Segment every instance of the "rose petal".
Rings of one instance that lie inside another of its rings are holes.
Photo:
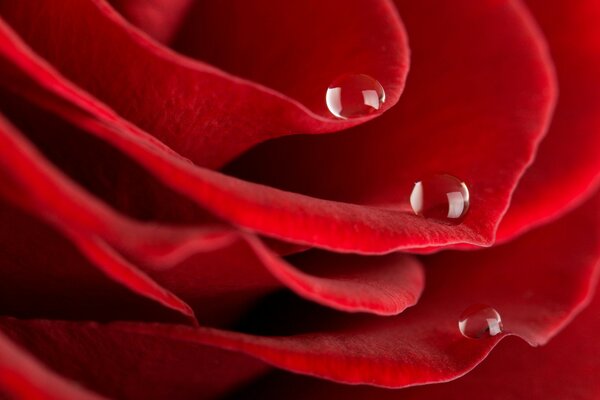
[[[144,229],[126,229],[133,226],[125,220],[118,220],[105,208],[95,202],[68,182],[59,182],[60,176],[36,154],[34,150],[26,144],[17,132],[0,115],[0,151],[2,155],[0,162],[0,175],[4,183],[0,186],[0,193],[12,201],[42,217],[55,226],[76,245],[80,252],[106,275],[134,292],[152,299],[165,306],[176,310],[191,318],[193,313],[189,306],[156,283],[125,260],[101,239],[95,236],[98,232],[106,234],[123,228],[131,233]],[[93,226],[97,230],[91,233],[82,229],[87,226]],[[89,199],[92,206],[98,213],[91,211],[86,204]],[[8,249],[20,247],[18,242],[9,245]],[[52,173],[47,174],[44,167]]]
[[[189,10],[192,0],[108,0],[111,5],[128,19],[130,22],[156,40],[162,43],[168,43],[177,32],[186,14]]]
[[[583,208],[551,225],[535,231],[512,243],[490,250],[467,254],[461,265],[453,261],[461,256],[450,253],[437,256],[430,267],[431,289],[416,308],[396,318],[353,318],[342,325],[335,325],[340,321],[328,320],[326,332],[283,337],[261,337],[209,329],[146,324],[121,323],[108,325],[51,321],[21,321],[8,318],[0,319],[2,331],[66,377],[79,380],[103,393],[136,396],[141,392],[145,395],[163,395],[169,387],[181,388],[193,396],[205,388],[206,380],[189,379],[189,374],[200,370],[200,376],[206,378],[203,360],[223,360],[209,365],[208,373],[220,365],[226,371],[252,375],[262,367],[245,358],[222,359],[227,353],[211,357],[199,356],[197,351],[209,351],[204,345],[210,344],[243,351],[285,368],[348,382],[362,382],[396,387],[452,379],[464,374],[485,357],[503,335],[490,339],[473,340],[464,338],[458,333],[456,322],[461,309],[475,301],[489,301],[502,312],[507,330],[534,343],[541,343],[561,329],[587,302],[597,279],[599,257],[596,207],[600,196]],[[568,243],[557,247],[554,242],[564,240],[564,233],[577,230],[581,235]],[[222,383],[219,370],[208,378]],[[525,268],[514,261],[524,257]],[[320,318],[318,314],[310,314],[311,320]],[[513,271],[522,275],[515,280]],[[301,319],[303,315],[295,314],[294,319]]]
[[[70,181],[45,160],[13,127],[0,119],[0,176],[6,176],[12,183],[0,191],[26,209],[55,225],[74,241],[82,252],[107,275],[138,293],[145,295],[191,316],[192,312],[187,305],[156,284],[157,282],[184,298],[200,311],[203,318],[227,320],[232,314],[231,310],[279,286],[278,281],[305,297],[325,305],[348,311],[363,311],[386,315],[399,313],[416,302],[424,286],[423,272],[419,263],[409,256],[392,255],[380,258],[340,256],[323,253],[304,262],[312,270],[310,275],[298,270],[271,251],[252,235],[247,234],[240,237],[235,231],[221,227],[175,227],[156,224],[148,225],[123,217]],[[113,248],[122,253],[154,280],[148,278],[114,252]]]
[[[411,256],[400,254],[393,254],[377,257],[354,256],[323,252],[312,252],[301,254],[295,257],[294,264],[298,263],[306,273],[295,269],[271,252],[256,239],[248,236],[246,239],[266,268],[283,283],[300,295],[321,304],[341,310],[355,312],[360,311],[383,315],[397,315],[410,306],[416,304],[424,287],[424,273],[419,262]]]
[[[0,333],[0,397],[12,398],[56,400],[98,400],[103,398],[80,387],[74,382],[69,381],[51,371],[12,342],[4,335]]]
[[[392,103],[384,106],[385,110],[396,102],[398,92],[402,90],[408,67],[408,46],[405,32],[392,1],[384,0],[375,3],[369,0],[359,0],[351,3],[341,0],[309,0],[283,3],[277,0],[256,0],[251,3],[243,0],[229,0],[220,2],[198,1],[191,7],[181,28],[171,44],[174,49],[189,56],[206,61],[236,75],[278,90],[299,101],[318,114],[331,117],[324,100],[327,87],[341,75],[349,73],[366,74],[380,81],[385,90],[386,104],[388,91],[392,94]]]
[[[4,25],[0,24],[4,40],[0,41],[0,49],[6,57],[6,64],[1,64],[5,72],[0,77],[7,77],[6,83],[46,107],[60,113],[71,122],[109,142],[145,167],[166,185],[186,195],[211,211],[237,224],[276,238],[302,244],[307,244],[329,249],[367,253],[382,253],[400,249],[452,244],[460,242],[487,245],[493,241],[493,222],[484,223],[488,229],[476,232],[466,224],[456,227],[439,224],[399,211],[321,200],[245,182],[194,166],[145,133],[125,122],[104,106],[72,85],[28,50],[26,46]]]
[[[0,200],[0,296],[0,314],[20,316],[26,318],[93,319],[104,321],[113,320],[146,320],[172,322],[189,322],[190,308],[173,300],[168,294],[153,287],[143,288],[144,280],[118,263],[119,258],[112,254],[98,243],[88,243],[88,246],[101,246],[96,251],[96,257],[103,257],[101,251],[105,249],[104,264],[96,265],[68,238],[47,224]],[[144,295],[137,294],[143,289]]]
[[[306,399],[389,400],[393,399],[404,400],[435,399],[460,400],[477,396],[492,400],[553,398],[558,399],[597,399],[600,395],[600,384],[597,378],[597,372],[600,368],[600,344],[596,336],[600,326],[600,295],[596,294],[591,304],[562,332],[543,348],[531,348],[521,341],[514,339],[504,340],[478,368],[458,380],[444,384],[398,390],[389,390],[343,385],[281,372],[273,374],[241,390],[230,398],[290,399]]]
[[[409,197],[414,183],[435,173],[451,174],[466,182],[471,194],[469,215],[463,223],[472,231],[488,235],[494,231],[508,205],[512,191],[532,158],[549,121],[555,93],[551,62],[546,51],[544,41],[527,12],[516,2],[500,2],[494,0],[474,2],[398,1],[397,5],[408,28],[412,51],[412,67],[405,93],[397,106],[378,119],[340,134],[319,137],[297,136],[264,143],[229,166],[226,171],[248,180],[320,198],[410,210]]]
[[[557,70],[560,92],[558,106],[550,130],[541,145],[534,164],[527,171],[520,183],[498,233],[498,240],[504,241],[537,225],[557,217],[575,207],[593,193],[600,183],[600,158],[597,153],[600,148],[600,116],[600,79],[598,72],[600,65],[600,24],[600,4],[595,0],[575,1],[549,1],[527,0],[526,2],[540,24],[548,41]]]
[[[129,24],[103,0],[42,0],[35,7],[12,1],[0,1],[0,14],[25,40],[32,47],[67,77],[108,104],[126,119],[140,126],[198,165],[216,167],[255,144],[270,138],[292,133],[316,133],[336,131],[373,118],[376,114],[343,122],[324,112],[324,95],[329,82],[339,75],[355,69],[374,76],[388,89],[384,109],[393,105],[399,98],[408,68],[408,51],[402,24],[389,1],[379,1],[362,8],[359,3],[348,4],[342,0],[328,2],[333,9],[339,10],[340,18],[331,18],[328,7],[302,2],[275,8],[277,1],[266,2],[265,9],[250,7],[256,16],[262,10],[272,18],[271,25],[277,32],[258,48],[266,61],[283,53],[291,58],[284,62],[297,64],[297,71],[288,66],[278,69],[279,64],[269,63],[263,72],[285,86],[273,89],[236,77],[209,65],[180,55],[155,42]],[[321,39],[318,47],[306,33],[305,25],[291,25],[289,19],[299,12],[312,14],[311,31]],[[236,23],[235,28],[261,30],[250,18],[245,26]],[[244,64],[261,59],[260,55],[253,54]],[[326,61],[317,56],[327,49]],[[297,47],[290,53],[288,45]],[[230,52],[238,52],[240,48],[234,47]]]
[[[565,326],[588,302],[598,279],[600,252],[598,203],[600,195],[563,219],[535,231],[509,244],[485,251],[468,253],[446,253],[428,258],[428,287],[418,305],[399,316],[386,318],[337,315],[317,310],[284,307],[284,316],[269,312],[265,321],[277,321],[274,328],[286,330],[285,322],[303,326],[303,334],[273,336],[273,332],[265,331],[266,337],[215,330],[126,324],[119,326],[128,331],[144,332],[151,336],[159,334],[171,338],[239,350],[284,369],[347,383],[362,383],[390,387],[401,387],[452,380],[465,374],[482,361],[499,341],[507,335],[518,335],[533,345],[544,344]],[[501,314],[506,332],[487,339],[475,340],[462,337],[457,326],[458,318],[465,308],[476,303],[490,304]]]
[[[546,61],[535,32],[520,8],[510,5],[505,7],[483,7],[477,21],[485,21],[483,29],[487,29],[493,23],[521,27],[511,31],[524,54],[514,60],[528,60],[524,65],[519,62],[511,68],[520,91],[523,85],[534,84],[530,89],[542,91],[541,97],[527,95],[523,104],[512,111],[521,113],[528,101],[532,108],[525,123],[520,117],[507,127],[508,117],[501,119],[501,137],[511,137],[509,133],[520,132],[519,137],[506,141],[507,147],[524,139],[522,158],[516,157],[514,152],[494,150],[494,154],[511,154],[507,162],[514,166],[512,178],[498,181],[484,178],[486,169],[481,166],[470,174],[478,185],[472,187],[474,197],[470,220],[456,228],[417,218],[402,211],[359,206],[315,199],[275,190],[237,180],[212,172],[194,167],[146,137],[144,133],[124,123],[100,104],[71,86],[38,60],[9,32],[3,51],[39,83],[59,92],[103,121],[98,125],[86,115],[81,115],[66,104],[52,100],[46,107],[63,107],[62,112],[68,118],[114,144],[150,170],[167,184],[224,218],[273,237],[335,250],[375,253],[400,249],[426,247],[463,242],[480,245],[489,245],[493,240],[494,230],[516,180],[530,157],[549,109],[552,92]],[[496,166],[500,160],[495,160],[487,169],[491,176],[498,176]],[[464,167],[473,164],[465,157],[459,159]],[[516,54],[512,44],[506,51],[507,56]],[[465,10],[465,23],[471,14],[470,7]],[[509,43],[506,34],[501,44]],[[496,91],[488,100],[498,97]],[[491,63],[496,67],[496,58],[492,58]],[[475,96],[476,102],[483,104],[482,100]],[[495,108],[494,115],[500,115]],[[9,82],[20,81],[12,78]],[[24,93],[24,85],[19,88]]]
[[[92,323],[66,323],[54,321],[22,321],[5,317],[0,319],[0,329],[11,339],[37,357],[56,372],[110,398],[161,399],[169,398],[184,399],[212,399],[256,377],[265,371],[266,367],[263,363],[244,355],[192,343],[188,343],[158,336],[152,337],[142,334],[128,333],[105,326]],[[35,384],[42,384],[36,381],[35,371],[31,371],[25,378]]]

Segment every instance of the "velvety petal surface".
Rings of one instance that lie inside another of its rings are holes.
[[[390,387],[401,387],[452,380],[463,375],[479,364],[505,335],[517,335],[533,345],[544,344],[565,326],[587,303],[598,277],[600,252],[600,241],[598,204],[600,197],[596,196],[582,207],[557,222],[536,230],[509,244],[478,252],[464,253],[445,253],[427,258],[427,287],[419,304],[397,317],[350,317],[329,313],[324,310],[282,307],[282,316],[267,309],[266,327],[253,329],[267,336],[252,336],[213,330],[173,329],[166,335],[245,351],[281,368],[347,383],[362,383]],[[474,340],[461,336],[458,327],[458,318],[467,307],[478,303],[489,304],[501,314],[506,333],[486,339]],[[134,330],[157,334],[152,328],[138,325]],[[289,331],[299,326],[301,331],[293,336]],[[285,336],[272,336],[283,331]]]
[[[165,306],[176,310],[191,318],[193,313],[189,306],[173,294],[161,287],[112,249],[98,234],[109,237],[117,232],[124,233],[121,229],[134,233],[135,227],[126,220],[118,220],[110,211],[65,180],[30,147],[7,121],[0,117],[0,151],[2,155],[0,163],[0,195],[10,201],[42,218],[62,232],[88,260],[104,274],[134,292],[152,299]],[[19,241],[15,236],[6,245],[7,254],[24,249],[27,234],[25,230]],[[9,207],[5,215],[7,221],[16,218],[13,222],[20,223],[19,214]],[[54,260],[45,260],[49,268],[61,270],[60,259]],[[18,266],[22,256],[12,256]],[[76,258],[71,267],[76,268],[81,259]],[[34,260],[30,268],[40,268]],[[43,284],[32,272],[34,279]],[[5,227],[15,228],[6,223]],[[28,275],[21,272],[16,275]],[[41,238],[42,246],[45,239]]]
[[[231,317],[231,309],[248,303],[253,299],[284,284],[303,296],[326,305],[348,311],[362,311],[388,315],[399,313],[416,302],[424,286],[423,272],[420,263],[408,255],[391,255],[379,258],[328,254],[324,252],[301,258],[301,263],[310,273],[299,270],[277,255],[251,234],[241,234],[226,226],[212,225],[186,226],[170,226],[153,223],[144,223],[122,216],[72,182],[58,171],[46,160],[7,121],[0,121],[0,153],[3,157],[0,166],[0,175],[5,183],[0,192],[27,210],[53,224],[66,233],[89,259],[114,279],[137,292],[158,300],[191,316],[190,307],[164,289],[183,296],[205,318],[225,320]],[[113,248],[132,261],[131,265],[114,252]]]
[[[98,242],[84,243],[88,246],[84,251],[82,243],[73,243],[73,238],[66,237],[55,228],[11,205],[0,199],[0,217],[2,221],[0,229],[0,314],[19,316],[25,318],[53,318],[74,320],[91,319],[102,321],[119,320],[135,320],[173,322],[189,322],[191,310],[173,295],[145,280],[123,260]]]
[[[338,75],[354,70],[373,75],[388,89],[384,110],[396,103],[401,93],[408,68],[408,49],[402,23],[389,1],[349,3],[339,0],[328,2],[294,2],[284,5],[276,0],[259,3],[235,2],[253,12],[235,24],[226,24],[248,39],[245,31],[256,33],[269,27],[277,34],[257,44],[233,43],[220,52],[244,59],[241,65],[255,65],[261,76],[274,77],[280,87],[272,88],[230,74],[213,66],[181,55],[154,41],[131,25],[104,0],[44,0],[32,7],[25,3],[8,0],[0,2],[0,15],[41,55],[66,76],[109,105],[126,119],[141,127],[198,165],[216,167],[258,142],[290,133],[315,133],[336,131],[370,119],[376,115],[345,121],[336,119],[325,111],[324,97],[327,86]],[[219,7],[230,7],[220,2],[200,2],[216,8],[193,25],[219,26]],[[208,35],[204,32],[194,36],[192,41],[201,43],[221,42],[222,37]],[[298,13],[311,15],[311,30],[304,24],[295,23]],[[252,16],[263,15],[270,24],[256,24]],[[295,68],[282,68],[276,59]],[[330,18],[333,8],[340,18]],[[295,51],[289,53],[289,46],[295,46]],[[325,61],[320,53],[327,53]]]
[[[596,334],[600,328],[600,297],[597,293],[593,300],[582,313],[548,344],[540,348],[531,348],[521,341],[509,338],[501,343],[481,365],[467,375],[455,381],[443,384],[397,390],[389,390],[343,385],[281,372],[276,372],[252,385],[241,390],[228,398],[235,399],[259,398],[264,399],[306,399],[391,400],[413,400],[438,399],[459,400],[485,397],[492,400],[553,399],[591,400],[600,397],[600,384],[596,378],[597,373],[600,369],[600,346]]]
[[[560,91],[558,105],[549,131],[539,149],[534,164],[527,170],[514,195],[511,206],[500,227],[497,239],[506,240],[534,226],[556,217],[576,206],[594,192],[600,182],[600,112],[600,77],[598,73],[600,66],[600,4],[593,0],[575,1],[549,1],[527,0],[526,3],[540,25],[548,42],[557,71]]]
[[[130,22],[137,27],[159,42],[164,43],[168,43],[179,30],[181,25],[193,2],[192,0],[109,0],[109,3]]]
[[[4,335],[0,333],[0,397],[4,398],[52,400],[98,400],[103,398],[56,374],[12,342]]]
[[[2,50],[5,57],[5,83],[64,116],[77,125],[107,141],[138,162],[171,188],[187,196],[217,215],[238,225],[272,237],[334,250],[368,253],[378,253],[401,249],[453,244],[463,242],[481,245],[490,245],[493,239],[496,220],[512,187],[513,179],[527,161],[522,159],[513,164],[512,178],[498,183],[493,189],[487,186],[473,187],[475,199],[481,194],[480,216],[473,210],[471,221],[458,226],[449,226],[418,218],[402,209],[367,206],[318,199],[242,181],[222,174],[196,167],[147,134],[121,119],[97,100],[76,88],[31,52],[7,26],[3,26]],[[523,158],[528,158],[548,116],[552,94],[552,85],[545,56],[537,35],[522,10],[511,5],[501,6],[481,9],[473,18],[477,22],[485,16],[489,26],[493,22],[504,25],[508,21],[518,28],[512,31],[524,54],[522,58],[526,62],[514,66],[519,87],[530,85],[539,92],[541,97],[527,95],[529,111],[526,122],[502,118],[502,125],[513,120],[507,133],[519,128],[524,142]],[[426,17],[426,13],[419,13],[421,19]],[[469,15],[465,6],[465,19]],[[504,56],[514,56],[512,51]]]
[[[400,316],[388,318],[349,316],[320,309],[282,307],[285,315],[267,314],[266,323],[275,321],[274,327],[280,331],[301,325],[304,332],[293,335],[278,336],[265,325],[261,336],[212,329],[152,324],[118,323],[105,326],[90,324],[35,321],[29,322],[6,319],[2,320],[2,330],[49,364],[53,360],[68,377],[87,363],[86,354],[107,346],[89,345],[102,337],[119,337],[112,344],[129,343],[123,338],[132,335],[138,340],[165,341],[177,346],[210,345],[241,351],[285,369],[348,383],[363,383],[391,387],[400,387],[451,380],[463,375],[480,363],[500,340],[507,335],[518,335],[533,345],[544,344],[567,324],[589,301],[597,280],[600,253],[597,226],[598,226],[598,196],[581,208],[555,223],[534,231],[511,243],[494,249],[466,254],[446,253],[434,256],[428,264],[428,288],[418,305]],[[490,304],[501,313],[506,333],[487,339],[475,340],[462,337],[457,326],[458,315],[469,305],[482,302]],[[102,363],[89,374],[99,373],[106,376]],[[51,357],[57,352],[71,357]],[[70,363],[72,370],[65,370],[64,362]],[[103,362],[115,362],[112,358],[103,357]],[[282,318],[289,320],[289,325],[282,324]],[[160,354],[178,354],[170,350]],[[127,348],[133,351],[136,346],[132,344]],[[579,232],[578,237],[566,233]],[[137,379],[133,373],[129,379]]]
[[[492,235],[506,209],[519,179],[535,155],[536,148],[550,121],[555,92],[551,61],[542,36],[528,12],[518,1],[455,1],[442,4],[436,1],[396,1],[397,6],[405,22],[410,39],[412,67],[405,92],[397,106],[380,118],[340,134],[316,137],[301,136],[289,137],[265,143],[231,164],[226,171],[244,179],[321,198],[412,211],[408,202],[414,183],[436,174],[450,174],[465,182],[470,191],[470,211],[462,224],[473,231]]]
[[[215,348],[158,336],[150,336],[117,330],[93,323],[68,323],[56,321],[19,320],[3,317],[0,321],[0,330],[18,345],[30,352],[55,372],[77,382],[88,389],[110,398],[153,399],[213,399],[262,374],[267,368],[265,364],[248,356]],[[29,381],[36,378],[34,369],[32,375],[23,377]],[[62,393],[57,391],[56,398]]]

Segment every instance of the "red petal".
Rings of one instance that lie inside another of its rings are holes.
[[[382,315],[394,315],[417,303],[419,297],[424,287],[424,273],[419,262],[411,256],[399,254],[393,254],[377,257],[356,256],[314,251],[295,256],[294,264],[299,265],[302,270],[310,272],[310,275],[295,269],[271,252],[257,240],[247,236],[248,241],[266,268],[284,284],[302,296],[327,306],[346,311],[362,311]]]
[[[60,176],[31,148],[21,139],[19,134],[0,115],[0,151],[2,155],[0,162],[0,173],[3,179],[3,184],[0,188],[0,193],[10,200],[19,202],[21,207],[29,209],[55,226],[76,245],[80,252],[106,275],[134,292],[152,299],[165,306],[176,310],[193,319],[193,313],[189,306],[172,294],[158,285],[148,277],[126,261],[101,239],[95,236],[99,233],[116,232],[121,228],[133,233],[132,229],[126,229],[132,225],[125,220],[117,220],[111,213],[69,182],[60,181]],[[90,225],[96,227],[96,232],[84,232],[81,226]],[[92,212],[87,206],[89,200],[91,205],[97,212]],[[20,248],[18,242],[7,248]],[[51,173],[48,175],[44,167]]]
[[[598,278],[600,254],[598,196],[570,215],[552,224],[529,234],[512,243],[489,250],[467,253],[445,253],[430,258],[427,290],[417,306],[398,316],[385,318],[332,315],[313,310],[307,313],[290,309],[282,307],[288,320],[311,332],[288,336],[255,336],[215,330],[124,324],[119,326],[128,331],[144,332],[150,336],[160,334],[167,337],[243,351],[281,368],[347,383],[365,383],[389,387],[400,387],[452,380],[465,374],[481,362],[498,342],[508,334],[518,335],[533,345],[544,344],[567,324],[586,304]],[[463,337],[458,330],[457,321],[463,310],[474,303],[488,303],[501,313],[506,333],[488,339],[474,340]],[[267,320],[279,321],[275,328],[285,330],[284,316],[268,313]]]
[[[175,227],[156,224],[150,225],[128,219],[118,214],[71,182],[45,160],[8,124],[0,120],[0,174],[9,178],[8,185],[0,191],[33,213],[55,225],[76,243],[81,252],[110,277],[136,292],[191,315],[191,311],[187,305],[156,284],[155,280],[192,303],[204,318],[231,318],[231,312],[222,311],[244,303],[279,286],[273,276],[302,296],[332,307],[349,311],[363,311],[386,315],[399,313],[416,302],[424,286],[423,272],[419,263],[409,256],[392,255],[378,258],[329,255],[322,253],[312,257],[300,257],[311,270],[311,275],[298,270],[271,251],[251,235],[245,235],[240,239],[235,231],[220,227]],[[154,281],[147,277],[111,249],[117,249],[144,270]]]
[[[283,373],[276,373],[252,386],[239,390],[239,398],[276,399],[299,399],[396,400],[438,399],[457,400],[479,397],[492,400],[523,399],[596,399],[600,397],[600,383],[597,378],[597,373],[600,369],[600,343],[597,339],[597,333],[600,329],[600,295],[596,294],[592,303],[562,332],[543,348],[531,348],[519,340],[509,339],[500,344],[479,367],[467,375],[450,383],[413,388],[399,391],[340,385],[329,382]]]
[[[380,118],[341,134],[315,137],[297,136],[265,143],[230,166],[228,170],[247,179],[316,197],[356,203],[410,209],[408,200],[414,183],[434,173],[448,173],[466,182],[471,192],[471,208],[463,225],[485,237],[491,236],[508,205],[511,194],[533,155],[549,120],[555,93],[551,62],[546,54],[544,41],[526,11],[515,2],[490,1],[454,1],[443,4],[433,1],[397,1],[409,33],[412,52],[412,67],[405,93],[397,106]],[[426,226],[428,232],[434,231],[434,227]]]
[[[4,398],[27,399],[54,400],[99,400],[101,397],[91,393],[76,384],[57,375],[13,343],[4,335],[0,333],[0,397]]]
[[[192,343],[188,343],[158,336],[153,337],[115,329],[108,326],[91,323],[67,323],[52,321],[22,321],[9,318],[0,318],[0,329],[14,341],[37,357],[56,372],[78,382],[88,388],[112,398],[145,399],[212,399],[254,378],[265,371],[266,367],[263,363],[246,356]],[[33,370],[24,376],[24,390],[33,390],[33,385],[41,385],[37,371]],[[0,378],[2,357],[0,352]],[[58,397],[62,393],[57,391],[54,395]]]
[[[576,206],[593,193],[600,183],[600,134],[600,77],[598,73],[600,66],[600,5],[596,0],[573,1],[556,1],[528,0],[527,2],[546,35],[557,70],[560,89],[559,103],[550,130],[540,147],[534,164],[526,173],[520,183],[498,233],[498,240],[506,240],[536,225],[557,217]]]
[[[189,11],[192,0],[108,0],[111,5],[128,19],[133,24],[140,29],[156,40],[162,43],[168,43],[178,31],[182,22]]]
[[[337,76],[354,69],[375,76],[387,89],[386,109],[395,104],[401,93],[408,67],[408,51],[402,24],[389,1],[381,1],[365,6],[340,0],[327,2],[327,7],[317,0],[276,6],[279,1],[267,1],[260,7],[248,4],[249,14],[238,25],[224,24],[209,14],[198,24],[232,27],[247,38],[246,29],[256,35],[268,26],[277,32],[257,48],[245,48],[253,53],[240,64],[262,69],[260,73],[277,81],[264,83],[277,85],[274,89],[236,77],[209,65],[180,55],[164,47],[130,25],[103,0],[40,0],[35,7],[20,2],[0,1],[0,14],[38,52],[67,77],[108,104],[126,119],[138,125],[199,165],[218,166],[253,145],[267,139],[291,133],[316,133],[336,131],[372,119],[374,115],[346,121],[337,120],[323,110],[326,86]],[[298,13],[311,15],[310,30],[306,31],[306,24],[291,24]],[[260,24],[251,17],[262,13],[273,19],[267,24]],[[237,57],[241,50],[238,45],[223,52]],[[311,32],[319,38],[320,46],[305,32]],[[285,53],[285,68],[276,62],[278,58],[282,59]],[[219,41],[224,38],[218,36],[201,42]],[[331,9],[335,10],[339,18],[332,18]],[[244,1],[236,6],[246,8]]]
[[[591,220],[600,197],[592,203],[550,226],[534,232],[509,245],[481,252],[467,254],[460,264],[453,261],[460,258],[460,254],[439,255],[430,269],[432,287],[418,306],[398,318],[353,318],[342,326],[329,321],[326,332],[285,337],[259,337],[209,329],[125,323],[102,326],[91,324],[1,319],[2,329],[12,338],[59,372],[107,394],[133,397],[164,396],[168,390],[181,389],[180,395],[199,396],[198,390],[207,391],[207,382],[212,382],[221,390],[224,377],[233,379],[226,385],[242,380],[263,370],[261,365],[241,356],[202,347],[209,344],[238,349],[283,367],[302,372],[350,382],[364,382],[392,386],[400,386],[453,379],[468,371],[486,355],[500,338],[472,340],[461,337],[456,326],[456,319],[462,308],[474,301],[489,301],[503,313],[506,329],[531,341],[540,343],[561,329],[588,300],[598,272],[597,212]],[[554,242],[565,240],[564,232],[579,232],[580,237],[557,247]],[[526,270],[514,260],[525,256]],[[515,271],[522,275],[514,280]]]
[[[273,237],[335,250],[374,253],[386,252],[399,249],[451,244],[461,242],[485,245],[492,243],[495,223],[493,215],[486,215],[487,208],[480,205],[481,217],[473,218],[478,224],[465,223],[457,227],[442,225],[397,210],[369,207],[316,199],[245,182],[194,166],[143,132],[125,122],[100,103],[71,85],[35,56],[4,25],[2,32],[5,40],[0,41],[0,49],[13,64],[4,65],[6,82],[46,106],[60,113],[74,123],[109,142],[140,163],[167,185],[193,199],[203,206],[221,216],[240,225]],[[542,81],[549,85],[539,49],[525,25],[519,39],[527,45],[527,57],[533,57],[530,73],[536,74],[528,82]],[[489,188],[485,190],[477,190],[493,211],[494,198],[502,198],[501,193]],[[514,15],[511,7],[507,12],[512,22],[522,21]],[[529,133],[537,133],[538,127]]]
[[[143,289],[144,280],[136,276],[133,272],[118,264],[119,258],[103,246],[95,252],[105,250],[106,254],[95,254],[108,259],[101,265],[94,265],[73,243],[51,227],[0,200],[0,295],[0,314],[31,318],[92,319],[103,320],[124,320],[183,321],[182,313],[189,316],[190,310],[163,291],[152,287]],[[145,290],[142,296],[135,294],[141,290]],[[91,242],[90,246],[102,244]],[[172,308],[178,309],[173,313]]]

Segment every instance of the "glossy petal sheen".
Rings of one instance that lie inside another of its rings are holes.
[[[185,57],[162,46],[129,24],[103,0],[45,0],[37,2],[35,8],[25,3],[3,0],[0,4],[0,15],[40,54],[66,76],[109,105],[125,118],[146,130],[198,165],[218,166],[256,143],[288,133],[319,133],[339,130],[371,118],[341,121],[325,112],[324,93],[330,81],[350,69],[377,76],[389,94],[385,109],[394,104],[400,96],[408,68],[408,50],[402,24],[389,1],[347,3],[342,0],[326,2],[293,2],[284,6],[279,1],[265,1],[261,4],[238,2],[240,7],[246,5],[251,15],[244,14],[240,22],[223,25],[219,21],[218,9],[191,24],[209,27],[233,26],[243,38],[257,38],[261,30],[272,29],[268,40],[257,43],[228,43],[232,47],[219,50],[252,69],[261,76],[277,77],[271,88],[231,75],[208,64]],[[214,38],[201,31],[188,41],[195,43],[224,42],[226,37],[216,30]],[[311,29],[297,22],[301,14],[311,15]],[[268,20],[260,23],[254,18],[261,15]],[[338,18],[331,18],[333,10]]]
[[[498,233],[498,240],[506,240],[531,227],[556,217],[577,205],[593,192],[600,182],[600,112],[600,76],[598,72],[600,65],[600,4],[596,0],[563,1],[528,0],[526,2],[543,30],[548,41],[557,71],[560,89],[558,105],[550,130],[539,148],[534,164],[527,171],[520,183]]]
[[[493,122],[500,137],[518,133],[518,137],[505,142],[507,146],[522,143],[518,149],[506,148],[511,153],[509,173],[498,180],[483,179],[485,168],[480,166],[477,177],[473,174],[476,183],[482,178],[481,185],[473,187],[480,205],[473,205],[471,223],[467,222],[457,227],[446,226],[414,216],[400,209],[377,208],[317,199],[246,182],[193,166],[145,133],[126,123],[99,102],[80,91],[38,59],[4,26],[1,49],[10,63],[3,66],[7,77],[6,83],[44,105],[52,108],[76,124],[112,144],[141,164],[167,185],[222,217],[242,226],[276,238],[336,250],[370,253],[378,253],[401,249],[453,244],[460,242],[487,245],[492,242],[496,222],[517,176],[525,165],[547,118],[552,95],[552,86],[544,55],[537,35],[520,9],[510,6],[496,6],[484,6],[477,15],[471,15],[468,7],[457,8],[466,21],[483,21],[481,28],[484,33],[490,24],[514,27],[498,46],[505,52],[484,55],[483,66],[496,66],[497,57],[507,57],[511,61],[507,69],[513,77],[520,91],[527,87],[539,96],[526,95],[520,107],[514,107],[515,101],[511,93],[510,109],[504,117],[498,119],[497,103],[491,104],[489,109],[496,116]],[[498,97],[496,92],[481,97],[479,91],[474,91],[469,99],[476,104],[484,104],[483,97],[491,102]],[[416,9],[414,19],[428,18],[427,9]],[[458,158],[462,168],[473,164],[466,158]],[[446,35],[454,29],[458,31],[458,23],[447,27]],[[493,121],[484,118],[486,130]],[[388,173],[371,177],[375,182]],[[521,119],[523,109],[529,110],[525,119]],[[473,115],[467,112],[465,118],[472,122]],[[489,163],[489,172],[498,161]],[[470,128],[465,131],[467,136],[475,131]],[[495,146],[493,154],[502,154]],[[511,37],[515,44],[507,46]],[[449,60],[458,60],[462,57],[450,57]],[[440,25],[448,19],[440,18]],[[57,95],[69,102],[58,100]],[[428,104],[427,109],[437,109]],[[518,116],[511,114],[518,110]]]
[[[104,335],[119,337],[118,343],[124,342],[123,337],[142,334],[150,341],[166,341],[180,346],[211,345],[245,352],[282,368],[348,383],[364,383],[392,387],[400,387],[451,380],[465,374],[482,361],[504,335],[488,339],[474,340],[463,337],[457,329],[457,318],[466,307],[476,302],[491,304],[501,313],[507,331],[523,338],[533,345],[543,344],[565,326],[587,303],[597,280],[600,253],[597,227],[599,218],[597,208],[600,197],[595,198],[580,209],[553,224],[537,230],[510,244],[493,249],[467,254],[450,253],[434,256],[429,266],[428,289],[418,306],[397,317],[387,318],[348,316],[318,310],[296,309],[290,317],[290,309],[285,307],[285,316],[269,314],[267,320],[278,321],[276,329],[287,329],[280,319],[287,317],[292,325],[301,323],[305,333],[283,336],[255,336],[212,329],[143,324],[121,323],[99,329],[92,325],[43,322],[28,323],[5,319],[2,326],[15,340],[26,341],[27,348],[44,360],[53,360],[52,352],[71,355],[57,358],[55,363],[72,362],[71,369],[80,370],[76,366],[87,362],[86,355],[97,350],[90,342]],[[106,363],[115,360],[102,358],[103,362],[90,372],[103,374]]]
[[[597,373],[600,369],[600,343],[596,336],[600,326],[600,295],[596,294],[592,303],[562,332],[543,348],[531,348],[521,341],[509,338],[501,343],[478,368],[457,380],[449,383],[397,390],[391,390],[341,385],[305,377],[283,373],[275,373],[251,386],[239,390],[231,399],[306,399],[323,400],[336,399],[359,400],[429,400],[436,399],[459,400],[474,398],[483,398],[493,400],[550,399],[590,400],[600,398],[600,383],[597,378]]]

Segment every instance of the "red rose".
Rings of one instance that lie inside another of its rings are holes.
[[[0,0],[0,398],[51,399],[126,398],[423,399],[508,398],[594,399],[600,397],[599,297],[592,300],[600,263],[600,134],[600,3],[594,0],[514,0],[206,1],[176,0]],[[453,380],[448,384],[406,388]]]

